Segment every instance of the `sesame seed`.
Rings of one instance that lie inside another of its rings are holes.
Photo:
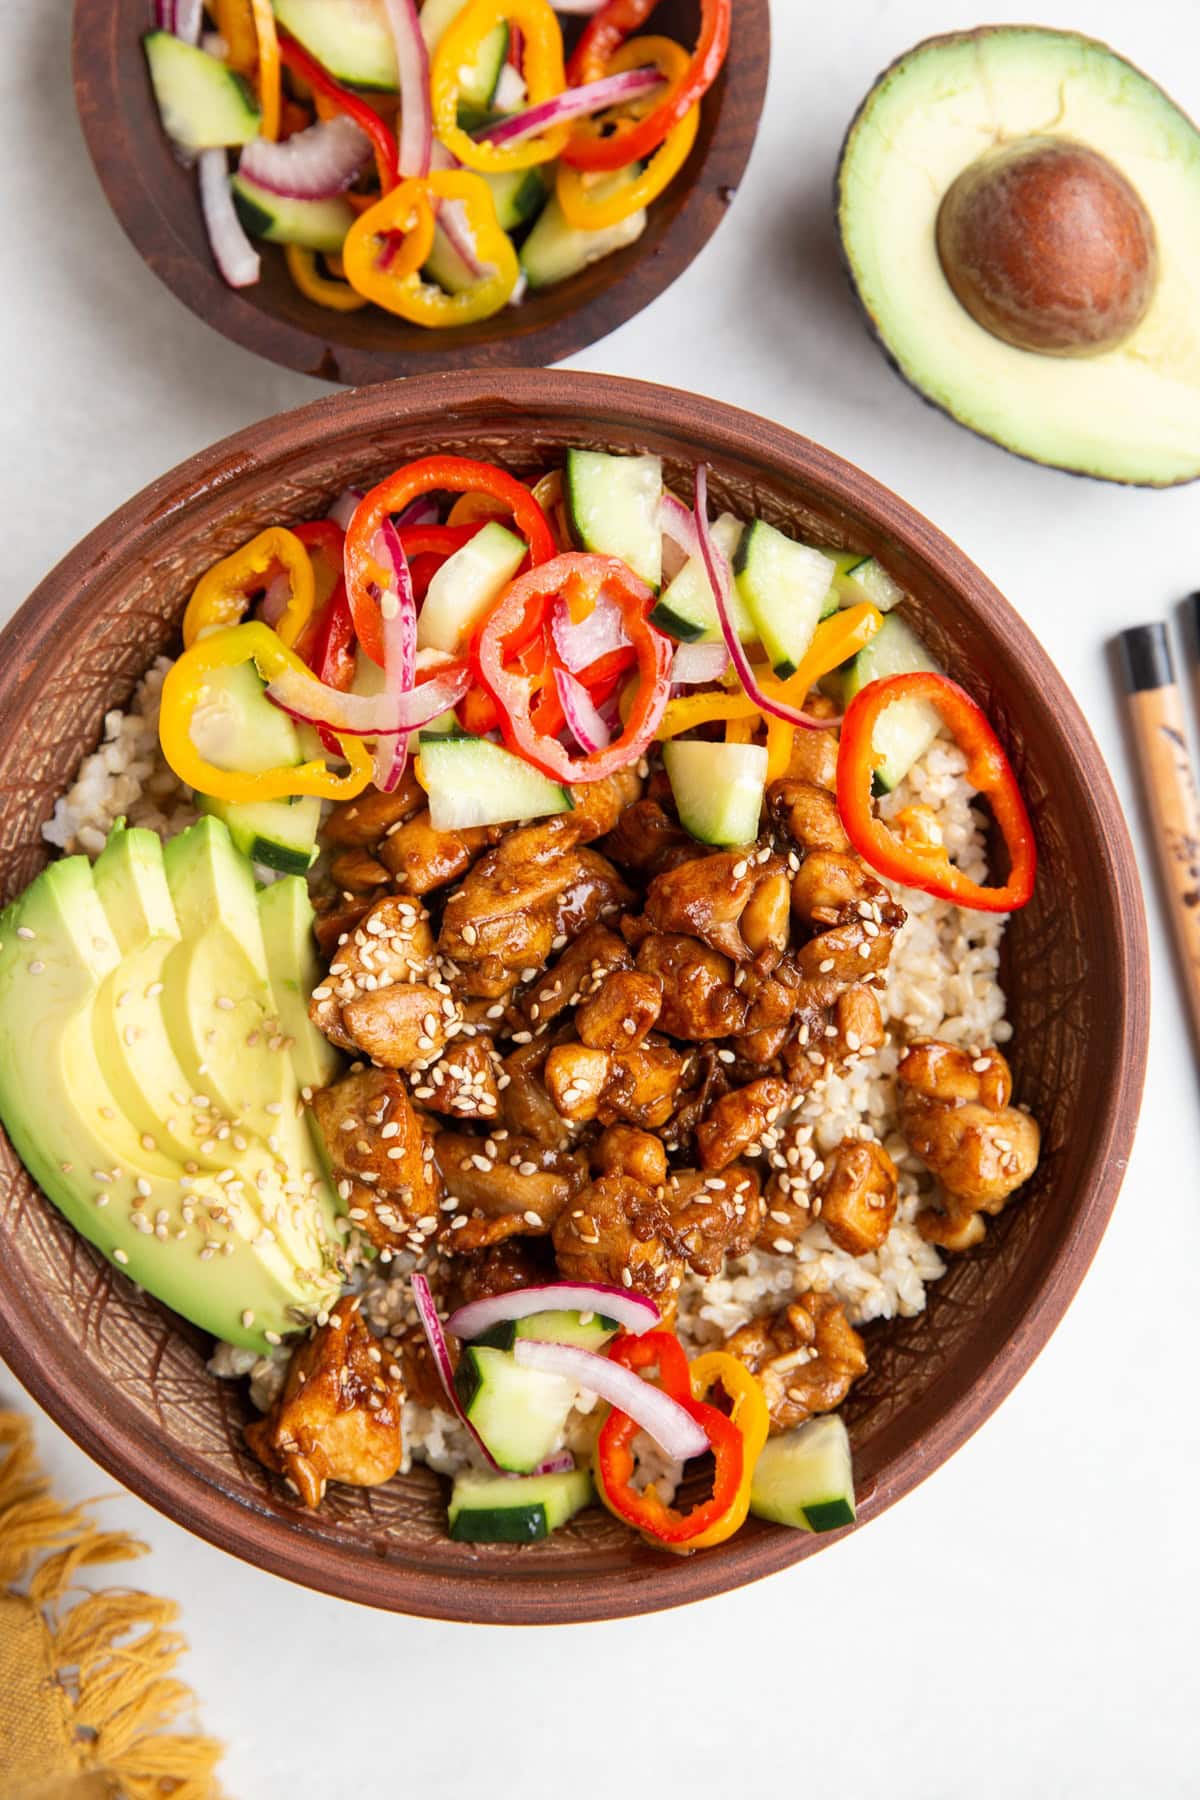
[[[745,877],[748,871],[748,865],[747,861],[743,859],[734,864],[731,871],[732,878],[736,881]]]
[[[245,1329],[249,1329],[253,1326],[255,1317],[254,1312],[249,1309],[245,1309],[241,1315],[241,1321],[242,1325]]]
[[[462,937],[464,942],[469,945],[476,945],[478,938],[478,932],[474,925],[467,923],[462,928]]]
[[[219,996],[215,1003],[218,1009],[223,1010],[233,1010],[235,1004],[232,998],[225,996]]]
[[[17,937],[25,941],[33,941],[37,935],[34,930],[24,925],[17,928]]]
[[[128,1254],[123,1249],[118,1248],[113,1250],[113,1257],[115,1261],[123,1265],[129,1262]]]
[[[540,1226],[543,1222],[540,1215],[535,1211],[531,1209],[523,1213],[523,1218],[526,1223],[536,1228]]]
[[[825,958],[819,963],[818,968],[820,973],[829,973],[834,969],[835,963],[833,958]]]
[[[971,1066],[974,1073],[986,1073],[990,1066],[990,1058],[981,1055],[974,1060]]]
[[[28,972],[32,975],[37,975],[44,972],[45,966],[44,962],[39,960],[33,960],[28,965]]]

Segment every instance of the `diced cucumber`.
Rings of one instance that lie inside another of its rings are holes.
[[[206,678],[200,699],[193,713],[190,728],[191,740],[204,758],[222,770],[251,774],[281,766],[292,766],[303,760],[299,740],[293,720],[266,697],[265,686],[251,661],[234,666],[212,670]]]
[[[492,191],[498,222],[505,232],[515,232],[535,217],[546,203],[548,192],[545,179],[539,166],[531,169],[485,173],[482,178]]]
[[[395,45],[383,0],[274,0],[274,12],[279,22],[338,80],[358,87],[393,91],[399,86]]]
[[[722,633],[706,565],[700,556],[688,560],[666,589],[650,616],[652,622],[661,630],[682,641],[720,641]],[[715,546],[733,564],[742,536],[744,525],[731,514],[721,514],[710,529]],[[731,585],[731,608],[735,629],[740,641],[751,642],[757,640],[758,630],[734,581]]]
[[[646,227],[648,213],[643,207],[613,226],[597,231],[580,231],[567,223],[556,196],[552,196],[519,252],[521,265],[531,289],[543,289],[570,278],[597,261],[637,241]]]
[[[470,1341],[474,1344],[510,1351],[518,1337],[563,1344],[598,1352],[615,1336],[620,1326],[616,1321],[594,1313],[585,1315],[574,1311],[555,1311],[529,1315],[521,1319],[502,1321]]]
[[[495,1348],[467,1346],[462,1350],[455,1378],[456,1395],[465,1413],[499,1466],[516,1473],[530,1473],[551,1454],[559,1443],[577,1391],[572,1383],[560,1377],[517,1366],[511,1355]]]
[[[848,556],[840,559],[836,580],[842,604],[847,606],[867,601],[883,612],[889,612],[906,598],[905,592],[874,557]]]
[[[473,538],[448,557],[431,580],[418,619],[417,647],[438,649],[450,653],[456,652],[512,579],[528,551],[524,541],[495,521],[487,523]]]
[[[938,736],[942,723],[938,710],[925,700],[904,699],[893,702],[881,713],[874,726],[873,747],[884,758],[875,771],[876,791],[887,792],[895,788]],[[943,672],[913,631],[898,614],[889,614],[872,640],[853,658],[843,684],[847,704],[859,691],[873,681],[898,674],[920,671]]]
[[[252,861],[285,874],[302,875],[310,868],[317,855],[316,841],[321,815],[320,798],[309,796],[269,801],[234,803],[200,795],[199,803],[203,811],[224,821],[235,846]]]
[[[570,790],[554,782],[521,758],[487,739],[465,734],[429,735],[422,731],[420,741],[420,777],[429,799],[431,823],[436,831],[463,829],[549,815],[574,810]]]
[[[447,294],[453,295],[466,292],[476,283],[477,277],[448,237],[441,225],[436,224],[432,247],[421,271],[422,278],[437,285]]]
[[[654,455],[617,455],[569,448],[564,469],[563,492],[573,536],[583,550],[619,557],[655,591],[661,584],[662,528],[659,519],[663,490],[662,459]]]
[[[735,582],[778,677],[785,679],[795,673],[811,641],[829,594],[835,570],[834,560],[819,551],[789,538],[762,520],[751,521],[743,534],[734,561]]]
[[[501,21],[483,38],[473,64],[459,72],[459,93],[463,102],[471,107],[486,108],[491,104],[507,58],[510,36],[508,24]],[[468,0],[424,0],[420,14],[421,30],[431,56],[451,24],[464,9]]]
[[[591,1477],[587,1470],[576,1470],[539,1476],[510,1477],[462,1473],[455,1478],[448,1514],[450,1537],[457,1541],[488,1543],[531,1543],[545,1538],[592,1502],[594,1495]]]
[[[792,1432],[769,1438],[761,1453],[752,1478],[750,1509],[755,1516],[786,1526],[816,1532],[831,1531],[853,1523],[856,1515],[850,1444],[842,1419],[835,1413],[814,1418]]]
[[[674,739],[663,745],[663,758],[681,822],[694,838],[716,847],[749,844],[757,838],[769,756],[765,746],[696,740]]]
[[[189,151],[244,145],[258,135],[261,115],[246,81],[219,59],[164,30],[149,32],[142,38],[151,80],[164,129],[172,141]]]
[[[233,177],[231,185],[235,208],[244,227],[250,234],[274,243],[289,243],[318,252],[339,253],[355,216],[349,204],[341,198],[319,199],[292,199],[273,194],[239,172]]]

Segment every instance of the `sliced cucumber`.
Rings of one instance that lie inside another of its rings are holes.
[[[549,815],[574,810],[570,790],[554,782],[517,756],[489,740],[467,734],[427,734],[423,730],[420,741],[420,777],[429,799],[431,824],[436,831],[463,829]]]
[[[317,855],[316,840],[321,818],[320,798],[308,796],[287,800],[236,803],[218,800],[210,796],[199,796],[199,803],[203,811],[224,821],[235,846],[252,861],[285,874],[302,875],[310,868]]]
[[[575,541],[587,551],[619,557],[655,591],[661,584],[662,529],[659,518],[663,489],[661,457],[650,455],[615,455],[571,448],[567,454],[562,488]]]
[[[580,231],[567,223],[556,196],[552,196],[519,252],[521,265],[531,289],[543,289],[570,278],[597,261],[637,241],[647,224],[647,213],[644,207],[617,224],[599,231]]]
[[[455,1478],[448,1514],[450,1537],[457,1541],[492,1543],[529,1543],[543,1539],[591,1503],[594,1493],[590,1474],[584,1469],[564,1473],[518,1477],[462,1473]]]
[[[173,142],[190,151],[244,145],[258,135],[261,116],[247,82],[219,59],[166,31],[149,32],[142,38],[152,84],[164,130]]]
[[[834,560],[819,551],[789,538],[764,521],[754,520],[745,528],[733,563],[737,589],[757,629],[758,636],[778,676],[784,680],[795,673],[810,643],[830,592],[835,569]]]
[[[905,592],[874,557],[849,556],[838,559],[840,565],[836,577],[836,585],[839,591],[842,604],[847,606],[867,601],[883,612],[889,612],[906,598]]]
[[[303,760],[299,739],[293,721],[266,697],[265,686],[252,662],[210,671],[191,720],[190,737],[204,758],[222,770],[253,774],[279,766],[292,766]]]
[[[663,745],[663,758],[681,823],[697,840],[717,847],[749,844],[757,838],[769,756],[765,746],[679,739],[673,739]]]
[[[459,92],[462,102],[473,108],[485,108],[491,105],[507,59],[510,37],[508,23],[500,22],[481,40],[477,54],[471,65],[459,71]],[[424,0],[420,14],[421,31],[430,53],[434,52],[448,28],[463,10],[469,0]]]
[[[835,1530],[853,1523],[856,1515],[850,1444],[845,1426],[839,1415],[831,1414],[812,1419],[794,1431],[768,1439],[756,1465],[752,1480],[750,1510],[755,1516],[798,1529],[820,1532]]]
[[[548,195],[547,184],[539,167],[522,170],[484,173],[483,179],[492,191],[498,222],[505,232],[516,231],[533,219],[545,205]]]
[[[268,191],[239,172],[234,176],[231,184],[235,208],[244,227],[250,234],[274,243],[291,243],[314,251],[335,254],[340,252],[355,215],[347,202],[340,198],[310,200],[285,198]]]
[[[454,654],[515,575],[528,550],[524,541],[497,522],[488,522],[476,536],[447,558],[432,579],[419,614],[417,642],[419,648],[433,648]]]
[[[279,22],[338,80],[358,87],[393,91],[399,86],[395,45],[383,0],[274,0],[274,12]]]
[[[454,295],[466,292],[476,283],[477,277],[448,237],[441,225],[437,223],[430,252],[421,270],[422,278],[439,286],[445,294]]]
[[[666,589],[650,616],[652,622],[663,631],[683,641],[718,641],[723,637],[705,562],[698,556],[688,560]],[[732,565],[744,532],[742,522],[727,513],[721,515],[710,529],[714,543]],[[740,641],[751,642],[757,639],[758,631],[735,582],[731,589],[731,606],[735,628]]]
[[[519,1337],[562,1344],[598,1352],[615,1336],[620,1326],[616,1321],[594,1313],[584,1314],[573,1311],[552,1311],[500,1322],[471,1341],[475,1344],[509,1351]]]
[[[892,702],[877,718],[873,735],[874,750],[884,758],[875,771],[876,791],[887,792],[895,788],[940,733],[942,721],[937,709],[924,700],[905,699]],[[845,679],[844,690],[847,704],[868,683],[898,674],[920,671],[943,672],[913,631],[898,614],[888,614],[875,637],[853,658]]]
[[[510,1355],[495,1348],[467,1346],[462,1351],[455,1377],[456,1393],[462,1408],[499,1467],[517,1473],[530,1473],[553,1452],[559,1442],[576,1394],[575,1386],[561,1377],[519,1367]]]

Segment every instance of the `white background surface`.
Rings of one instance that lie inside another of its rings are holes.
[[[181,1600],[208,1726],[228,1740],[227,1787],[238,1800],[291,1800],[310,1795],[551,1795],[791,1793],[905,1800],[1196,1795],[1199,1430],[1195,1397],[1194,1270],[1200,1262],[1200,1122],[1197,1083],[1155,904],[1156,1031],[1138,1147],[1110,1233],[1068,1319],[1015,1396],[947,1468],[870,1529],[769,1583],[671,1616],[537,1634],[445,1626],[370,1613],[284,1585],[192,1539],[125,1494],[105,1514],[155,1546],[136,1578]],[[858,462],[930,515],[979,562],[1029,619],[1079,695],[1129,805],[1132,789],[1103,643],[1120,626],[1162,612],[1200,581],[1200,487],[1161,494],[1120,490],[1030,467],[975,439],[920,404],[889,371],[857,322],[837,264],[828,193],[844,125],[879,68],[922,35],[979,22],[965,0],[775,0],[772,80],[760,141],[732,216],[689,273],[643,315],[578,359],[578,365],[695,388],[779,419]],[[85,531],[162,469],[232,429],[324,390],[227,344],[186,312],[143,266],[106,211],[70,110],[67,0],[4,0],[0,8],[0,160],[6,252],[0,311],[4,329],[5,613]],[[1200,116],[1200,16],[1192,0],[988,1],[985,17],[1075,26],[1109,39]],[[111,1482],[39,1416],[39,1444],[62,1491],[76,1498],[111,1489]],[[29,1404],[0,1369],[2,1397]]]

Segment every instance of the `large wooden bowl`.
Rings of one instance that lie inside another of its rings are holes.
[[[1028,1195],[990,1228],[985,1246],[954,1261],[920,1318],[869,1328],[870,1371],[848,1405],[863,1525],[936,1468],[989,1416],[1049,1338],[1089,1265],[1118,1192],[1134,1129],[1146,1058],[1148,982],[1144,918],[1129,840],[1104,763],[1074,700],[1033,636],[985,577],[927,521],[861,472],[809,441],[727,406],[643,384],[585,375],[516,373],[438,377],[340,395],[251,427],[168,473],[100,526],[41,584],[0,639],[0,893],[15,895],[47,859],[39,829],[112,707],[122,706],[151,657],[173,645],[185,600],[199,572],[265,524],[319,515],[336,492],[436,449],[500,459],[517,470],[535,470],[570,444],[661,453],[685,492],[697,457],[711,461],[716,505],[765,516],[817,539],[880,554],[917,599],[923,628],[945,662],[987,709],[1012,755],[1036,824],[1042,862],[1035,900],[1011,923],[1005,960],[1018,1094],[1042,1121],[1045,1155]],[[135,1289],[69,1229],[0,1139],[0,1351],[40,1402],[89,1453],[149,1502],[219,1546],[293,1580],[377,1607],[474,1622],[555,1622],[620,1616],[694,1600],[760,1577],[817,1551],[828,1540],[752,1523],[730,1543],[685,1562],[647,1548],[598,1510],[538,1547],[481,1551],[448,1541],[439,1482],[422,1471],[372,1491],[333,1489],[319,1514],[304,1513],[246,1453],[240,1436],[248,1405],[239,1389],[205,1374],[206,1341]]]
[[[313,305],[293,287],[280,248],[262,244],[262,279],[247,290],[229,289],[215,267],[204,230],[195,174],[178,163],[162,130],[139,40],[153,19],[152,0],[75,0],[73,52],[76,101],[89,153],[120,226],[149,266],[195,314],[245,348],[313,377],[355,385],[441,370],[549,365],[585,348],[642,310],[682,273],[715,232],[734,196],[754,142],[766,87],[770,39],[769,0],[735,0],[733,35],[725,67],[703,102],[700,135],[684,169],[652,208],[640,241],[573,278],[476,325],[443,332],[423,329],[371,307],[345,315]],[[651,22],[653,31],[695,42],[700,0],[660,0]],[[566,41],[573,44],[580,22],[563,18]]]

